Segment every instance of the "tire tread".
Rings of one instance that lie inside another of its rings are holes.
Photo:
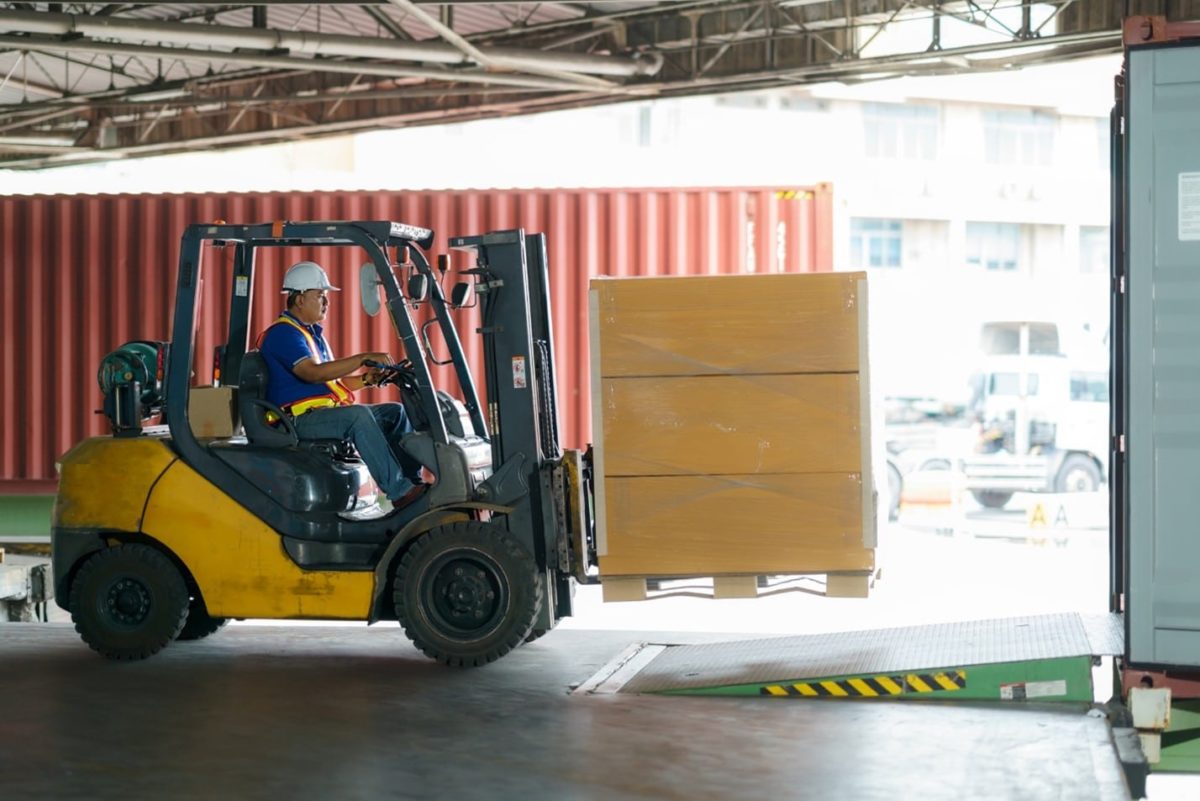
[[[118,661],[134,661],[148,658],[161,650],[176,638],[185,625],[188,612],[188,594],[184,579],[172,562],[155,547],[139,543],[128,543],[100,551],[94,554],[81,565],[73,580],[69,596],[69,605],[75,629],[88,646],[106,658]],[[162,634],[136,646],[118,646],[105,641],[101,632],[95,630],[81,610],[84,602],[83,589],[93,574],[122,559],[130,559],[141,564],[152,575],[157,570],[159,579],[165,582],[168,595],[165,601],[179,609]]]
[[[393,597],[397,616],[407,636],[421,652],[443,664],[454,667],[477,667],[495,661],[524,643],[533,628],[537,611],[542,607],[544,587],[532,556],[499,527],[474,521],[452,523],[436,528],[420,537],[410,545],[400,560],[393,587]],[[511,629],[503,640],[490,646],[480,653],[452,653],[435,646],[413,622],[405,597],[405,585],[402,579],[427,550],[438,546],[434,540],[439,537],[461,540],[479,539],[483,545],[499,545],[506,556],[522,566],[525,577],[532,579],[532,600],[521,613],[528,618]]]

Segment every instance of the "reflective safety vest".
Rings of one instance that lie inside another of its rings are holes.
[[[312,409],[352,405],[355,403],[354,392],[345,386],[340,379],[323,382],[329,388],[329,392],[296,400],[284,405],[283,410],[296,418]],[[309,330],[287,315],[281,315],[274,324],[284,323],[296,328],[305,338],[314,363],[322,364],[322,355],[316,341]],[[267,413],[268,422],[274,423],[273,413]],[[259,346],[266,332],[259,336]]]

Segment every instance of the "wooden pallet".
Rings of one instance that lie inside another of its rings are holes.
[[[812,579],[812,584],[791,586],[789,582],[767,581],[759,575],[726,575],[711,577],[689,576],[661,577],[631,576],[605,577],[601,582],[604,603],[641,601],[684,594],[691,596],[703,595],[709,581],[711,585],[710,597],[716,599],[755,598],[785,590],[805,591],[836,598],[866,598],[880,575],[880,571],[855,571],[799,576],[793,577]],[[664,587],[665,582],[705,581],[705,585],[693,584],[683,589]],[[818,591],[822,578],[824,582],[824,592]]]

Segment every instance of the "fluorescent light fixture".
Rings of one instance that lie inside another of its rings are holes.
[[[133,92],[127,95],[125,99],[136,102],[146,102],[150,103],[183,98],[190,95],[190,90],[185,87],[176,87],[174,88],[152,89],[148,91]]]
[[[0,145],[15,147],[29,146],[42,148],[71,147],[75,146],[75,138],[67,136],[41,135],[0,135]]]
[[[128,154],[120,152],[111,152],[97,149],[85,148],[79,148],[55,156],[55,160],[60,162],[81,161],[91,160],[96,161],[102,160],[107,161],[126,158]]]

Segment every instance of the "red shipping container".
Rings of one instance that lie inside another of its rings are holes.
[[[587,290],[590,277],[824,271],[832,269],[832,195],[828,185],[795,189],[744,188],[283,193],[0,197],[0,292],[4,380],[0,388],[0,493],[54,492],[56,457],[83,438],[108,432],[95,375],[103,355],[132,339],[168,340],[180,239],[186,224],[219,220],[240,224],[285,220],[396,220],[434,229],[437,237],[429,259],[445,251],[449,237],[517,227],[547,235],[555,336],[561,432],[564,447],[583,447],[590,439]],[[264,328],[280,311],[282,273],[295,259],[315,257],[346,292],[334,301],[327,327],[338,354],[397,348],[386,315],[366,318],[357,302],[358,270],[364,255],[344,248],[259,252],[252,330]],[[208,250],[195,383],[209,383],[211,349],[224,338],[232,248]],[[478,366],[482,349],[471,320],[459,326],[469,358]],[[457,391],[444,367],[434,374],[440,386]]]

